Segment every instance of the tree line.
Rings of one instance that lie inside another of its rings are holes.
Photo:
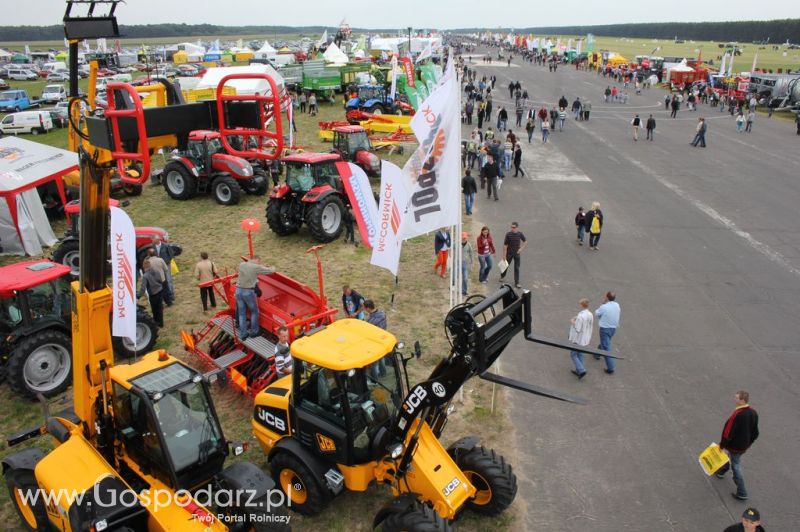
[[[640,23],[586,26],[543,27],[516,29],[517,33],[526,33],[556,35],[581,35],[592,33],[599,36],[666,39],[681,39],[748,42],[767,40],[771,43],[780,44],[787,40],[794,42],[800,40],[800,18],[764,21]],[[298,34],[319,35],[328,27],[320,26],[224,26],[209,24],[150,24],[146,25],[120,25],[122,38],[135,39],[143,38],[253,35]],[[0,42],[15,41],[50,41],[63,39],[64,34],[62,25],[46,26],[0,26]],[[396,29],[375,29],[353,28],[355,32],[373,32],[394,33]],[[486,28],[463,28],[448,31],[459,33],[483,32]],[[495,31],[510,31],[506,28]]]

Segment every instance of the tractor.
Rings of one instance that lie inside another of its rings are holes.
[[[347,101],[345,107],[347,111],[355,110],[359,110],[378,115],[386,113],[394,114],[400,111],[395,101],[389,94],[385,86],[381,85],[358,85],[351,93],[352,97]]]
[[[187,150],[176,152],[169,163],[164,167],[161,179],[168,194],[172,199],[183,200],[191,199],[198,194],[211,191],[217,203],[224,205],[234,205],[239,203],[242,190],[249,194],[263,195],[267,192],[268,182],[267,174],[261,166],[255,165],[243,158],[229,154],[224,146],[220,133],[216,131],[200,130],[190,132]]]
[[[338,126],[333,128],[333,146],[332,153],[339,154],[344,161],[352,162],[363,169],[368,176],[375,177],[380,177],[381,163],[380,158],[371,151],[373,147],[368,136],[366,131],[363,127],[350,125],[351,126]]]
[[[244,79],[270,86],[271,95],[226,95],[210,102],[172,103],[144,108],[137,88],[123,82],[108,82],[108,105],[104,113],[85,116],[78,155],[81,172],[81,202],[80,279],[71,283],[73,410],[52,415],[45,409],[44,424],[10,436],[8,445],[16,445],[42,435],[49,435],[55,447],[47,452],[34,445],[3,457],[2,468],[12,503],[27,530],[98,531],[261,531],[286,522],[278,513],[282,503],[272,498],[274,482],[257,466],[244,460],[225,467],[226,457],[243,453],[245,445],[226,441],[208,390],[217,373],[201,374],[162,350],[150,352],[131,364],[117,363],[113,352],[109,313],[126,307],[118,292],[133,292],[133,286],[114,286],[114,292],[106,285],[108,196],[112,174],[116,169],[124,182],[142,185],[149,175],[152,142],[167,142],[174,146],[194,130],[219,129],[228,148],[227,135],[254,135],[274,141],[274,152],[238,152],[245,156],[276,158],[283,148],[279,92],[275,81],[264,73],[240,73],[224,76],[216,91],[221,93],[230,79]],[[90,2],[69,0],[63,21],[71,57],[77,57],[81,39],[119,36],[115,11],[121,0]],[[132,160],[142,164],[142,172],[134,176],[125,170]],[[70,70],[73,97],[77,96],[77,70]],[[46,493],[56,497],[45,502]]]
[[[52,260],[70,267],[73,276],[78,277],[80,270],[79,252],[80,228],[80,200],[72,200],[63,208],[67,217],[68,227],[52,255]],[[169,242],[169,233],[161,227],[137,226],[135,230],[136,236],[136,252],[137,266],[140,266],[146,256],[147,249],[151,247],[153,238],[158,237],[167,245],[171,247],[173,257],[182,254],[182,246]],[[109,199],[109,206],[119,206],[120,204],[117,200]]]
[[[473,296],[450,310],[444,321],[451,347],[450,353],[439,361],[426,381],[410,385],[406,364],[422,354],[419,341],[409,354],[391,333],[357,319],[341,319],[295,340],[290,347],[294,365],[292,374],[278,379],[256,396],[251,424],[255,436],[267,456],[273,478],[292,501],[291,509],[305,515],[317,515],[335,496],[345,490],[363,492],[373,483],[390,485],[394,498],[378,511],[371,526],[387,531],[411,530],[450,531],[450,524],[465,508],[490,517],[501,513],[513,503],[517,490],[517,480],[512,468],[500,454],[479,444],[479,437],[465,436],[446,448],[439,441],[452,407],[451,402],[463,385],[474,376],[533,394],[569,402],[585,403],[578,398],[487,372],[514,336],[524,331],[526,340],[568,350],[572,346],[532,334],[531,293],[526,290],[519,294],[506,284],[491,296]],[[610,356],[609,352],[589,349],[585,353]]]
[[[285,168],[285,182],[272,189],[266,209],[266,216],[270,229],[281,237],[298,231],[304,221],[307,225],[314,239],[320,242],[326,243],[337,239],[342,232],[345,209],[349,202],[337,164],[342,158],[337,154],[304,152],[283,157],[282,162]]]
[[[46,260],[18,263],[0,268],[0,365],[0,371],[18,395],[32,399],[39,393],[46,397],[54,396],[69,387],[72,366],[71,297],[69,285],[73,273],[69,266]],[[158,328],[153,319],[142,307],[138,305],[137,312],[136,344],[127,338],[113,337],[113,347],[118,356],[126,359],[149,352],[153,348],[158,336]]]

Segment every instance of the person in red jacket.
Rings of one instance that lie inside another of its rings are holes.
[[[718,445],[729,454],[730,462],[721,468],[715,475],[722,479],[730,468],[733,472],[733,479],[737,489],[732,495],[736,499],[744,501],[749,498],[746,490],[742,471],[741,460],[742,456],[759,436],[758,425],[758,414],[749,404],[749,392],[742,390],[735,393],[736,408],[726,422]]]

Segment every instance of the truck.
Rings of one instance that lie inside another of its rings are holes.
[[[776,104],[784,100],[789,93],[789,88],[793,80],[800,78],[800,75],[794,74],[775,74],[755,73],[751,75],[749,87],[749,92],[755,95],[758,101],[763,101],[768,104],[774,103]]]
[[[38,100],[30,98],[26,90],[22,89],[13,89],[1,92],[0,93],[0,112],[17,112],[31,108],[38,107],[42,103]]]

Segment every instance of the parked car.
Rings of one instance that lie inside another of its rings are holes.
[[[10,134],[29,133],[36,135],[50,131],[54,127],[52,117],[48,111],[24,111],[6,115],[0,122],[0,131],[4,134]]]
[[[1,77],[0,80],[0,90],[5,90],[10,88],[10,84],[9,86]]]
[[[100,78],[104,78],[110,76],[112,76],[117,73],[107,68],[98,68],[97,73],[97,77]]]
[[[50,115],[54,125],[54,127],[65,128],[69,126],[68,112],[67,108],[63,107],[55,107],[47,109],[47,111]]]
[[[69,73],[66,71],[58,71],[49,73],[46,77],[47,81],[69,81]]]
[[[67,99],[67,92],[63,84],[53,84],[51,85],[46,85],[43,90],[41,100],[46,103],[54,103],[62,101]]]
[[[32,81],[38,79],[38,75],[31,70],[27,69],[13,68],[9,68],[7,78],[18,81],[24,81],[28,80]]]

